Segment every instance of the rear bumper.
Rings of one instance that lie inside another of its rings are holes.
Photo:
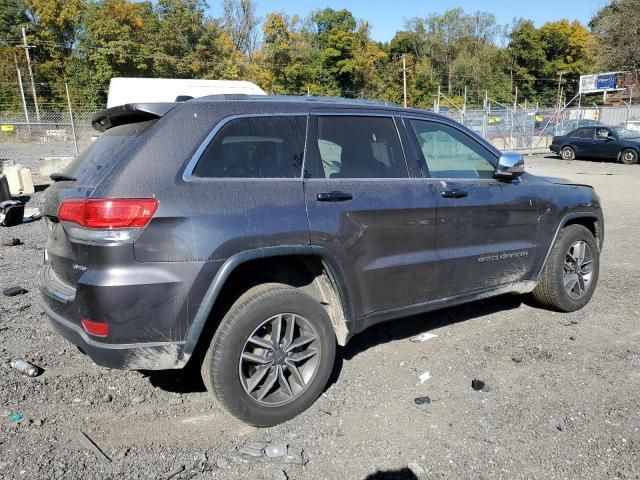
[[[121,344],[107,344],[93,340],[81,328],[52,310],[45,300],[43,308],[56,332],[78,347],[85,353],[97,364],[108,368],[138,370],[159,370],[180,368],[184,367],[189,359],[188,355],[183,355],[184,342],[165,342]]]
[[[549,147],[550,151],[554,152],[559,154],[560,152],[560,146],[558,145],[551,144]]]

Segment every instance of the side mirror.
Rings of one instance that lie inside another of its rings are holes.
[[[500,156],[494,177],[499,179],[510,180],[518,177],[524,173],[524,159],[522,154],[517,152],[505,152]]]

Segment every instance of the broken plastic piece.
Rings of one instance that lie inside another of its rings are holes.
[[[431,375],[429,371],[428,371],[426,372],[425,372],[418,377],[421,383],[422,384],[423,384],[431,378]]]
[[[411,342],[415,343],[419,343],[424,342],[433,338],[435,338],[438,336],[435,334],[430,333],[426,332],[428,333],[423,333],[410,339]]]
[[[30,377],[35,377],[40,373],[40,369],[38,367],[23,359],[15,359],[10,361],[10,366],[21,373]]]
[[[9,416],[10,419],[14,421],[19,421],[23,419],[23,415],[21,413],[17,412],[12,412]]]
[[[426,410],[426,409],[431,402],[431,401],[430,397],[426,396],[421,396],[423,397],[416,397],[414,400],[414,406],[422,410]]]

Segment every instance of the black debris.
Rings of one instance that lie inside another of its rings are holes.
[[[3,241],[4,246],[8,246],[7,247],[22,245],[24,243],[18,238],[10,238],[12,239],[7,239]]]
[[[29,291],[23,288],[24,287],[14,286],[16,287],[12,287],[4,289],[2,293],[7,297],[11,297],[20,295],[24,294],[28,292]]]
[[[483,390],[485,387],[485,382],[481,380],[477,379],[473,379],[471,385],[473,389],[473,390],[478,391]]]

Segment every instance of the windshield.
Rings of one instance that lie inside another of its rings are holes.
[[[614,130],[618,137],[623,139],[627,139],[640,138],[640,132],[626,129],[627,128],[615,128]]]

